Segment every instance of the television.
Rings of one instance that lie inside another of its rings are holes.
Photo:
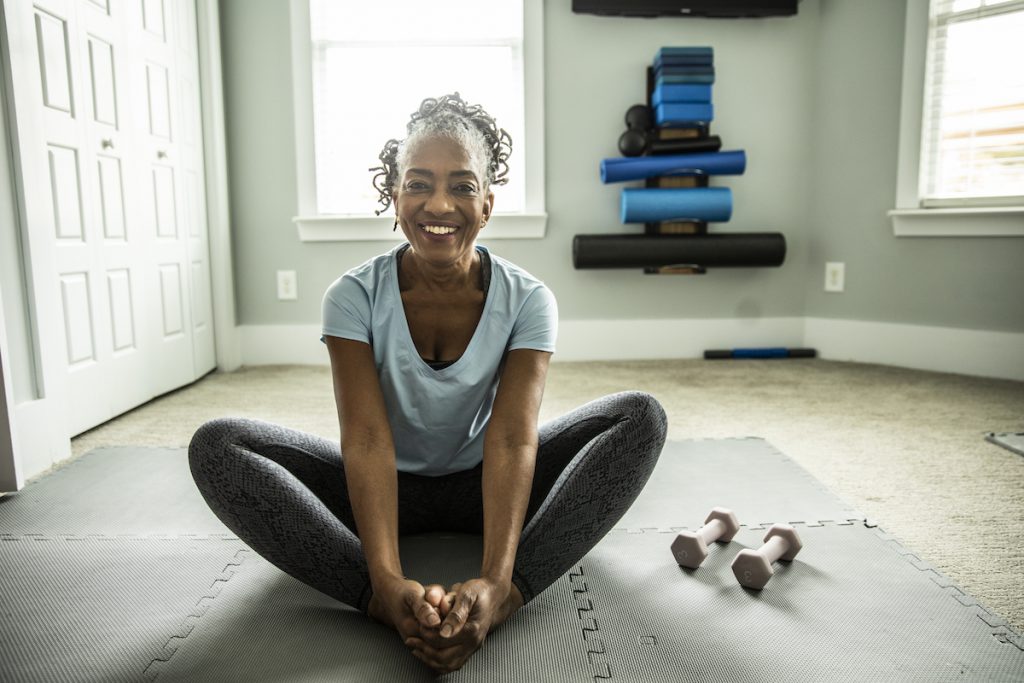
[[[687,16],[722,18],[789,16],[797,14],[798,0],[572,0],[572,12],[601,15],[636,17]]]

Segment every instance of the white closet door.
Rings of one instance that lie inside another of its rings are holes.
[[[194,5],[187,0],[4,0],[7,38],[10,44],[18,171],[25,210],[23,231],[30,259],[32,307],[44,397],[70,437],[163,393],[186,384],[213,367],[206,247],[205,211],[189,209],[203,200],[189,195],[202,186],[202,165],[189,158],[200,146],[197,129],[190,131],[192,142],[185,142],[186,128],[198,119],[198,92],[183,93],[186,86],[197,89]],[[191,87],[183,81],[182,73],[190,75]]]

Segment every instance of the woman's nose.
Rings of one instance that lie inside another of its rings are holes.
[[[424,208],[428,212],[438,216],[450,213],[453,209],[453,203],[446,189],[439,189],[432,192],[428,199]]]

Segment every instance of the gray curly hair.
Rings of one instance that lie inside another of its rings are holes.
[[[379,156],[382,165],[368,169],[376,172],[372,182],[380,195],[378,202],[383,207],[374,213],[378,216],[390,207],[394,198],[393,192],[410,153],[421,140],[438,135],[455,140],[464,148],[475,166],[483,171],[479,174],[485,190],[491,184],[503,185],[508,182],[508,159],[511,154],[511,138],[480,105],[470,105],[456,92],[442,97],[424,99],[417,111],[413,113],[407,126],[407,137],[403,140],[392,139],[387,141]]]

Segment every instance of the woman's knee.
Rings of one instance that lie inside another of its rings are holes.
[[[188,456],[193,472],[197,470],[199,465],[208,459],[220,459],[226,452],[229,445],[238,443],[252,428],[251,421],[244,418],[230,417],[224,417],[211,420],[201,425],[192,436],[188,449]]]
[[[629,390],[610,395],[608,398],[614,400],[617,406],[617,412],[624,418],[634,423],[636,427],[658,440],[663,441],[667,430],[667,416],[665,410],[656,397],[647,392],[638,390]]]

